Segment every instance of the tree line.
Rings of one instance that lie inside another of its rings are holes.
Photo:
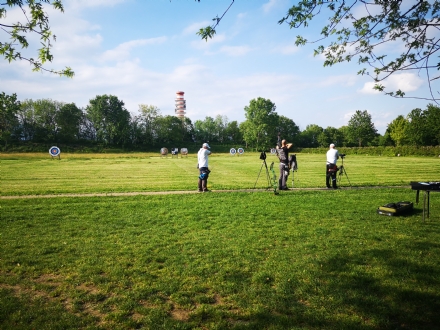
[[[385,146],[400,146],[404,145],[427,146],[440,145],[440,107],[429,104],[425,110],[415,108],[406,117],[400,115],[389,124],[384,135],[378,133],[367,110],[357,110],[345,126],[339,128],[329,127],[324,128],[314,124],[307,125],[302,132],[293,120],[276,112],[276,106],[271,100],[259,97],[250,101],[244,108],[245,122],[229,121],[226,116],[218,115],[214,117],[206,116],[204,120],[197,120],[193,123],[190,118],[179,119],[175,116],[162,115],[160,109],[153,105],[140,104],[137,115],[133,115],[124,107],[124,102],[113,95],[98,95],[84,108],[80,108],[73,103],[67,103],[46,99],[18,101],[16,94],[8,95],[3,92],[0,95],[0,142],[4,151],[10,146],[25,142],[59,144],[91,145],[98,144],[107,147],[118,147],[130,150],[154,150],[160,147],[181,147],[204,142],[220,145],[242,146],[255,150],[267,150],[275,145],[278,135],[294,144],[296,148],[308,148],[325,147],[332,143],[344,147]]]

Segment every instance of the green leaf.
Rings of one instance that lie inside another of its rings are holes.
[[[216,34],[216,30],[214,29],[210,26],[209,26],[205,28],[201,28],[196,34],[200,36],[202,39],[203,40],[208,41],[208,38],[212,39],[215,34]]]

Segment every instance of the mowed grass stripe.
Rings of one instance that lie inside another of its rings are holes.
[[[87,156],[75,154],[62,154],[61,160],[51,159],[49,155],[35,154],[0,154],[2,177],[1,195],[33,195],[75,193],[98,193],[196,190],[198,172],[196,168],[196,155],[192,154],[184,158],[163,158],[153,154],[120,154],[110,155],[92,154]],[[415,157],[377,157],[362,155],[350,155],[345,158],[344,164],[348,177],[342,176],[340,186],[347,187],[351,185],[355,187],[376,186],[395,186],[408,185],[410,181],[440,180],[440,159]],[[210,158],[210,166],[212,170],[209,181],[210,189],[219,190],[250,189],[254,188],[263,189],[268,187],[266,168],[257,153],[246,153],[241,156],[214,153]],[[325,186],[325,155],[297,154],[299,170],[289,177],[289,187],[293,185],[297,188],[316,188]],[[278,177],[278,162],[275,156],[269,155],[266,163],[268,167],[274,162],[274,171]],[[272,172],[268,171],[271,177]]]

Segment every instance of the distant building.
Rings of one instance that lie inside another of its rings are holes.
[[[175,113],[178,118],[184,119],[186,112],[186,101],[184,98],[184,92],[182,91],[178,91],[177,93],[176,91],[175,108]]]

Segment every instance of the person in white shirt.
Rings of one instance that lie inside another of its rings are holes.
[[[339,154],[337,149],[335,149],[334,143],[330,144],[330,149],[327,151],[326,156],[327,160],[326,169],[326,184],[327,188],[330,188],[337,189],[337,182],[336,177],[337,171],[338,169],[336,164],[339,157]],[[331,178],[331,182],[330,184],[330,180]]]
[[[197,166],[199,170],[198,189],[199,192],[210,192],[207,187],[207,183],[208,177],[210,172],[208,168],[208,156],[211,154],[210,147],[207,143],[203,143],[202,147],[198,152],[198,166]]]

